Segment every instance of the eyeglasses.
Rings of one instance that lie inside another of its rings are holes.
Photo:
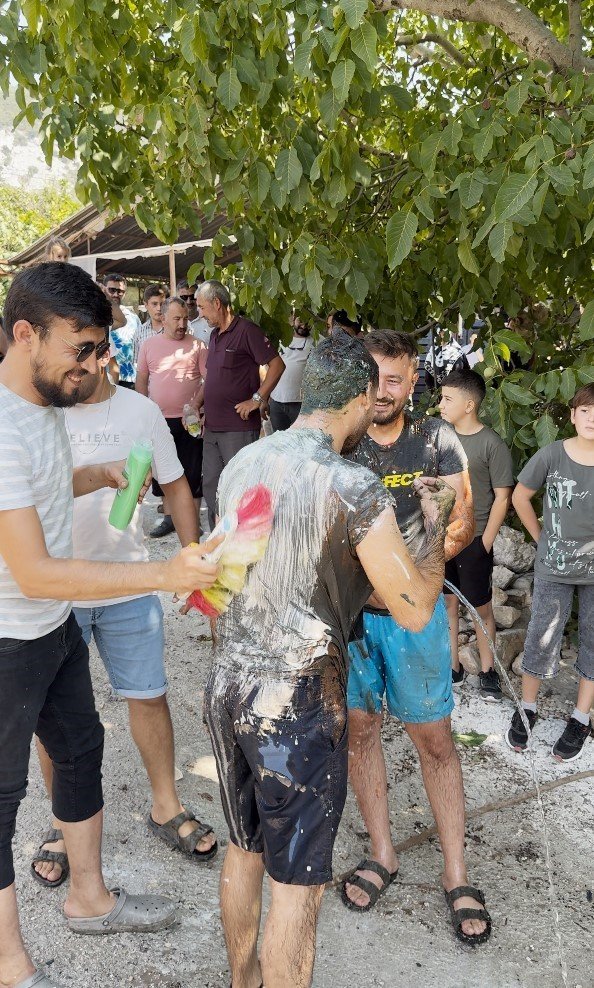
[[[187,303],[194,301],[194,296],[192,295],[180,295],[179,298]]]
[[[81,363],[85,362],[94,352],[97,359],[103,358],[110,348],[110,344],[109,340],[104,340],[96,345],[91,342],[89,342],[80,347],[60,337],[61,340],[71,348],[77,351],[76,362]]]
[[[112,295],[115,295],[124,296],[126,291],[125,289],[122,289],[107,287],[107,292]]]

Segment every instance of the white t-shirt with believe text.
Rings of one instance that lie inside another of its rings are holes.
[[[48,553],[53,558],[72,558],[72,459],[64,425],[64,415],[62,409],[30,403],[0,383],[0,512],[32,507],[37,511]],[[21,591],[4,560],[0,554],[0,637],[31,641],[41,638],[57,628],[67,619],[71,609],[70,601],[27,598]]]
[[[117,387],[111,399],[89,404],[79,404],[65,412],[66,427],[75,467],[126,459],[135,441],[148,438],[153,444],[153,474],[161,485],[173,482],[183,476],[183,469],[178,459],[172,435],[158,406],[148,398],[129,389]],[[129,526],[122,532],[110,525],[108,519],[115,495],[114,489],[105,488],[75,499],[73,525],[74,557],[109,562],[146,562],[149,557],[145,544],[140,509],[136,509]],[[75,607],[98,607],[123,602],[143,595],[136,594],[107,600],[73,602]]]

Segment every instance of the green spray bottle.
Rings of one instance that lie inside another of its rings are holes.
[[[115,528],[121,531],[125,530],[132,519],[138,500],[138,496],[152,462],[153,449],[152,442],[146,438],[134,443],[129,453],[123,473],[128,480],[128,485],[125,489],[117,491],[109,516],[109,523]]]

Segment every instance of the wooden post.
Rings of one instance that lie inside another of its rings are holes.
[[[171,296],[174,296],[176,292],[176,276],[175,253],[173,247],[170,247],[169,252],[169,270],[170,288]]]

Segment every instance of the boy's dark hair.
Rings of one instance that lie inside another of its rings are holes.
[[[392,358],[407,356],[417,369],[418,365],[418,349],[413,338],[407,334],[388,329],[373,329],[365,336],[365,345],[370,353],[376,353],[385,357]]]
[[[360,317],[355,320],[351,320],[348,316],[346,310],[338,310],[334,312],[332,317],[333,321],[333,328],[349,328],[356,333],[360,332],[362,328],[362,321]]]
[[[376,388],[379,383],[379,371],[376,362],[371,358],[362,342],[339,330],[335,335],[322,341],[312,350],[306,363],[302,384],[302,411],[305,415],[317,410],[338,411],[354,398],[367,391],[370,384]]]
[[[40,339],[44,338],[49,331],[52,320],[57,317],[69,320],[77,333],[88,327],[102,327],[107,331],[112,321],[112,311],[110,303],[94,280],[78,266],[60,262],[46,262],[24,269],[16,275],[8,291],[4,308],[4,329],[9,343],[14,342],[13,325],[23,318],[39,329]]]
[[[594,405],[594,383],[589,383],[579,388],[575,393],[569,404],[569,407],[575,410],[576,408],[590,406]]]
[[[127,279],[123,274],[114,272],[103,275],[102,284],[107,287],[108,282],[113,281],[124,282],[127,286]]]
[[[151,298],[159,296],[165,296],[164,290],[162,286],[157,284],[151,284],[145,288],[143,296],[144,303],[148,302]]]
[[[477,373],[469,369],[462,369],[452,371],[443,378],[441,382],[441,387],[449,387],[461,390],[471,398],[475,404],[475,410],[478,411],[486,394],[486,387],[484,379]]]
[[[452,371],[444,377],[441,383],[441,388],[456,388],[469,396],[473,400],[477,413],[481,406],[484,398],[487,392],[487,387],[482,377],[474,371],[465,369]]]

